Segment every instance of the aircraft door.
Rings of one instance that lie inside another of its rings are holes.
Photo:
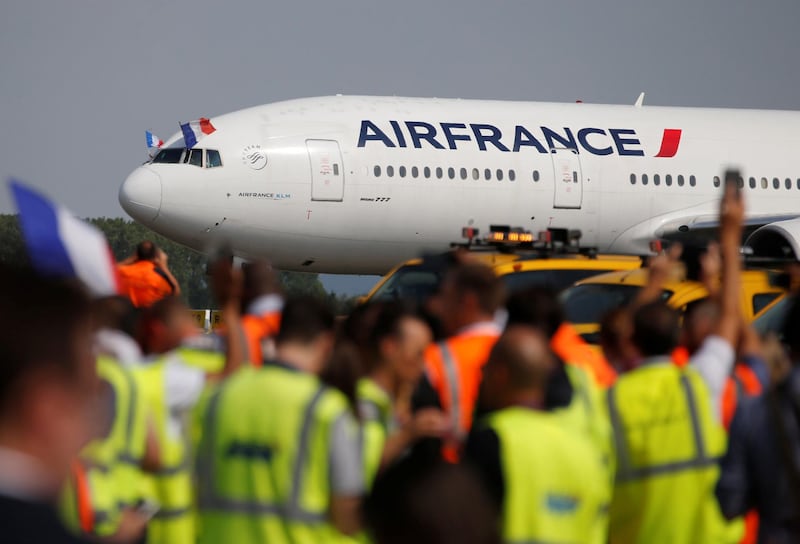
[[[307,148],[310,162],[312,182],[311,193],[311,201],[342,201],[344,192],[344,169],[340,149],[337,141],[329,140],[313,140],[306,140]]]
[[[554,170],[554,208],[580,209],[582,204],[583,182],[579,156],[575,150],[563,148],[557,148],[552,150],[551,156]]]

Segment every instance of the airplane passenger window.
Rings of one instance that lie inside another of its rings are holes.
[[[399,176],[401,177],[405,177],[406,175],[406,167],[404,166],[400,166],[398,170]]]
[[[394,175],[394,167],[392,166],[387,166],[386,169],[386,173],[388,177],[393,177]]]
[[[380,177],[381,175],[381,168],[379,165],[375,165],[373,171],[374,177]]]
[[[797,189],[800,189],[800,178],[798,178],[797,181]]]
[[[647,185],[648,183],[648,178],[647,174],[642,174],[641,178],[642,182],[642,185]]]
[[[630,181],[632,185],[635,185],[636,183],[636,176],[635,174],[631,174],[630,177]]]
[[[751,189],[755,189],[756,187],[756,181],[754,177],[750,177],[749,180],[749,185]]]
[[[509,181],[515,181],[516,177],[516,175],[515,170],[511,169],[508,173],[508,177]]]
[[[692,187],[696,186],[696,179],[694,175],[690,175],[689,179],[689,183]]]
[[[467,169],[465,168],[461,168],[460,171],[460,176],[462,180],[466,180],[467,178]]]
[[[202,167],[202,161],[203,149],[190,149],[187,156],[186,161],[187,164],[190,164],[195,166]]]
[[[449,167],[448,170],[448,175],[449,179],[455,179],[455,170],[453,167]]]
[[[443,175],[443,170],[441,167],[437,167],[436,170],[436,176],[438,179],[442,179]]]
[[[534,182],[538,182],[540,178],[540,175],[538,170],[534,170],[533,173],[533,180]]]
[[[490,169],[485,169],[484,174],[485,179],[488,181],[492,179],[492,174]]]
[[[678,175],[677,178],[677,182],[678,186],[683,187],[684,185],[684,176],[682,175]]]
[[[424,176],[426,179],[430,178],[431,172],[430,168],[426,166],[423,171],[424,175]]]
[[[716,187],[720,187],[721,181],[719,176],[714,176],[713,181],[714,186]]]
[[[660,184],[660,175],[657,174],[653,176],[653,181],[654,185],[659,186]]]
[[[183,155],[186,150],[185,148],[166,148],[159,151],[152,161],[154,163],[176,164],[182,162]]]
[[[669,174],[668,173],[665,177],[665,182],[666,186],[671,186],[672,184],[672,176]]]
[[[792,183],[791,179],[787,178],[785,180],[785,186],[787,190],[792,188]]]
[[[477,180],[476,181],[480,179],[480,173],[478,169],[477,168],[473,168],[472,172],[472,176],[473,180]]]
[[[206,152],[206,168],[221,167],[222,165],[221,157],[218,150],[208,149]]]
[[[496,173],[496,177],[498,181],[502,181],[503,179],[503,172],[501,169],[497,169]]]
[[[411,175],[413,178],[417,178],[419,174],[418,168],[415,165],[411,170]]]
[[[767,189],[768,187],[768,181],[766,177],[762,177],[761,180],[761,185],[762,189]]]
[[[780,180],[776,177],[777,178],[773,178],[773,187],[774,189],[778,189],[780,185]]]

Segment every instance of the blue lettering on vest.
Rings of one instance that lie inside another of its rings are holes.
[[[571,496],[548,493],[546,501],[548,510],[555,513],[566,514],[574,512],[577,508],[579,503],[579,499]]]
[[[273,449],[269,446],[258,444],[237,442],[233,442],[226,451],[226,455],[230,457],[243,457],[249,459],[256,459],[266,462],[270,462],[274,453]]]
[[[379,128],[375,124],[368,120],[362,120],[358,144],[358,147],[364,147],[367,141],[374,140],[383,142],[386,147],[395,147],[394,142]]]
[[[578,131],[577,136],[578,141],[583,148],[590,153],[596,155],[609,155],[613,153],[613,148],[610,146],[603,148],[597,148],[588,143],[588,135],[595,134],[607,136],[604,130],[596,128],[583,128]]]
[[[626,149],[624,145],[640,145],[640,141],[636,138],[625,138],[622,136],[636,135],[635,131],[628,129],[609,129],[609,132],[614,140],[619,156],[644,156],[643,150],[639,149]]]
[[[453,134],[452,129],[467,129],[466,125],[462,123],[441,123],[442,130],[444,133],[450,149],[457,149],[456,141],[471,141],[471,137],[467,134]]]
[[[499,128],[488,124],[469,124],[475,136],[475,139],[478,144],[479,149],[482,151],[487,151],[486,143],[489,142],[501,151],[508,152],[509,150],[500,140],[502,137],[502,133]],[[483,132],[488,130],[488,135]]]
[[[444,146],[435,139],[436,135],[436,128],[429,123],[416,121],[407,121],[405,124],[408,130],[415,148],[421,148],[421,140],[425,140],[436,149],[445,149]],[[420,129],[424,129],[424,132],[420,132]]]
[[[531,146],[536,148],[541,153],[547,153],[547,151],[535,137],[534,135],[523,126],[517,125],[515,128],[515,132],[513,148],[513,152],[518,152],[522,146]]]

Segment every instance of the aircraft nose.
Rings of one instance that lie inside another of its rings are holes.
[[[160,211],[162,195],[162,186],[160,176],[147,167],[139,167],[130,174],[121,186],[119,193],[119,201],[123,209],[133,218],[142,222],[150,222],[156,219]]]

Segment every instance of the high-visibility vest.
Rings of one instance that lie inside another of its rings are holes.
[[[121,286],[121,290],[132,302],[137,307],[148,307],[165,297],[172,295],[175,291],[175,287],[167,275],[154,263],[150,261],[138,261],[128,265],[119,266],[118,270]]]
[[[588,439],[580,433],[563,426],[560,419],[549,413],[513,407],[497,412],[487,417],[485,423],[498,435],[505,494],[503,505],[503,536],[506,543],[550,542],[603,544],[606,540],[606,519],[611,487],[598,453]]]
[[[187,446],[187,438],[170,427],[166,391],[165,372],[167,357],[163,357],[155,361],[138,367],[134,371],[141,391],[148,404],[159,442],[161,467],[157,472],[149,475],[145,479],[146,494],[157,502],[160,508],[148,526],[148,544],[187,544],[195,542],[195,525],[193,515],[193,489],[191,477],[190,458]]]
[[[140,496],[136,487],[142,475],[140,468],[146,438],[145,405],[131,374],[114,360],[102,355],[97,358],[97,375],[109,384],[113,393],[113,414],[108,414],[113,419],[108,435],[92,441],[84,447],[73,464],[68,487],[62,498],[67,524],[72,527],[80,527],[83,532],[101,536],[113,535],[118,528],[120,508],[134,506]]]
[[[551,348],[556,355],[568,364],[580,367],[590,375],[596,384],[604,388],[608,387],[614,383],[617,377],[615,370],[606,360],[601,351],[586,343],[569,323],[565,323],[560,326],[552,337],[550,343]]]
[[[556,409],[552,412],[562,423],[566,427],[581,434],[593,443],[606,469],[606,475],[609,482],[613,482],[612,435],[602,389],[582,367],[576,365],[566,364],[565,368],[573,390],[573,395],[569,405],[563,408]]]
[[[443,452],[445,459],[454,463],[458,460],[461,447],[472,425],[482,374],[482,368],[486,364],[491,350],[499,337],[500,331],[487,329],[462,333],[427,347],[424,355],[427,373],[432,386],[437,392],[444,411],[449,415],[452,423],[452,437],[445,441]]]
[[[324,386],[316,376],[268,362],[261,369],[245,368],[225,381],[208,399],[204,429],[197,457],[198,500],[201,543],[233,542],[240,544],[268,542],[272,544],[310,544],[353,541],[337,531],[329,520],[331,491],[329,466],[330,442],[333,427],[343,423],[340,432],[352,433],[351,440],[357,440],[359,431],[343,393]]]
[[[616,463],[615,486],[611,504],[609,534],[610,542],[664,544],[734,542],[732,531],[741,531],[726,524],[721,515],[714,493],[714,487],[719,475],[718,460],[726,447],[724,431],[715,418],[707,388],[700,375],[690,367],[680,368],[666,358],[663,363],[653,362],[621,376],[607,392],[608,411],[613,433]]]
[[[248,358],[251,364],[255,367],[260,367],[264,362],[266,343],[271,342],[279,330],[281,319],[281,312],[276,311],[257,315],[248,314],[241,317],[241,323],[244,332],[248,347]]]
[[[388,435],[391,429],[393,417],[391,400],[388,394],[369,378],[362,378],[357,385],[357,396],[362,425],[363,443],[363,450],[366,481],[369,485],[373,481],[379,469],[384,446]]]

